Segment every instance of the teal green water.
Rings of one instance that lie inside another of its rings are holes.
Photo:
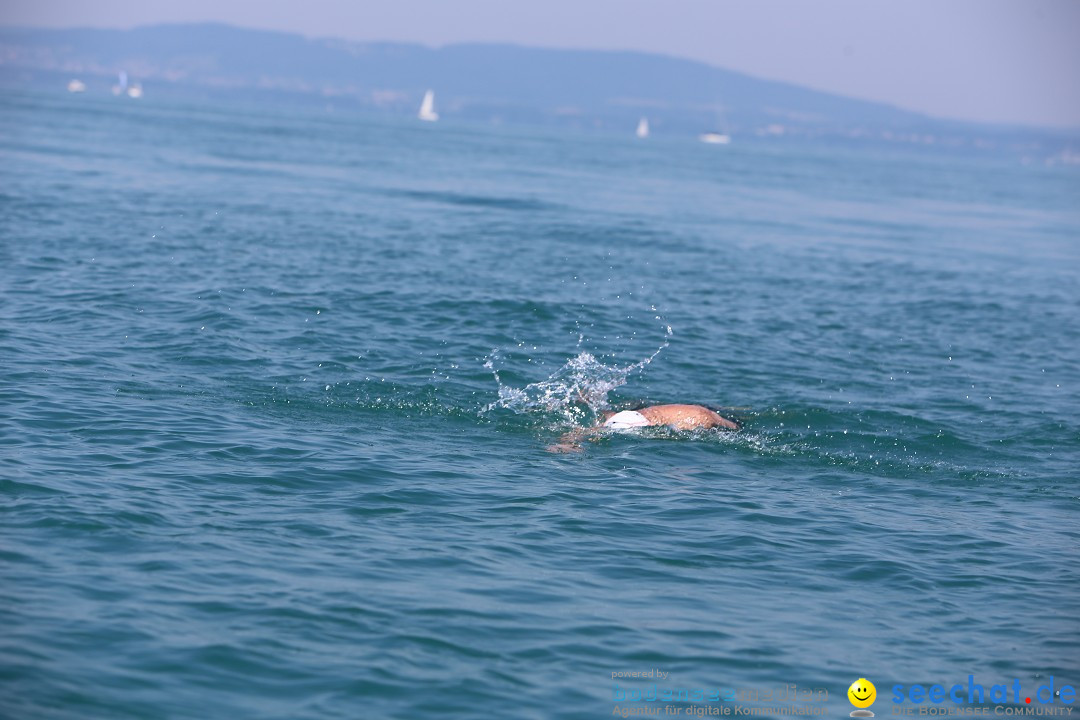
[[[102,98],[8,95],[0,104],[0,493],[0,715],[22,718],[591,718],[612,716],[614,672],[662,668],[676,685],[732,688],[827,687],[829,717],[847,716],[846,686],[861,676],[878,684],[880,716],[893,683],[1080,681],[1078,355],[1080,351],[1080,172],[982,156],[899,154],[886,148],[740,141],[718,149],[689,140],[613,138],[245,108],[166,106]],[[652,431],[602,436],[575,455],[552,455],[544,447],[600,410],[656,402],[694,402],[733,407],[746,428],[735,434]],[[592,409],[567,403],[581,389]]]

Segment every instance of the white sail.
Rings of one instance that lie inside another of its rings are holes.
[[[642,117],[639,122],[636,131],[636,136],[643,139],[649,137],[649,126],[648,121],[646,117]]]
[[[428,90],[425,94],[418,114],[418,118],[424,121],[433,122],[438,120],[439,116],[434,109],[434,94],[432,90]]]

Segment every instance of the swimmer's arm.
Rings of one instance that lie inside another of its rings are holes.
[[[547,447],[546,450],[553,453],[567,453],[582,452],[581,442],[589,439],[602,431],[602,426],[596,426],[588,428],[577,428],[566,433],[560,437],[558,442]]]
[[[713,411],[714,421],[713,427],[720,427],[729,430],[737,431],[741,429],[741,426],[736,422],[724,417]]]

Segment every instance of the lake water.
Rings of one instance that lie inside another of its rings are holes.
[[[741,140],[723,148],[655,133],[649,141],[518,128],[490,128],[272,108],[172,105],[107,97],[9,94],[0,103],[0,580],[0,715],[22,718],[602,718],[620,706],[619,691],[647,691],[656,680],[613,679],[613,673],[663,670],[663,687],[828,689],[827,717],[847,717],[847,686],[862,676],[878,685],[877,715],[890,714],[892,685],[950,683],[1080,683],[1080,402],[1080,172],[989,155],[916,153],[881,146]],[[598,436],[579,453],[551,454],[546,447],[602,410],[665,402],[710,403],[745,422],[741,433],[646,431]],[[684,715],[734,703],[680,704]]]

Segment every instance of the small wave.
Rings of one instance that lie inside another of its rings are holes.
[[[377,191],[384,195],[400,197],[421,201],[442,203],[461,206],[510,211],[548,211],[561,209],[557,205],[536,199],[479,195],[448,191],[424,190],[390,189],[383,188]]]

